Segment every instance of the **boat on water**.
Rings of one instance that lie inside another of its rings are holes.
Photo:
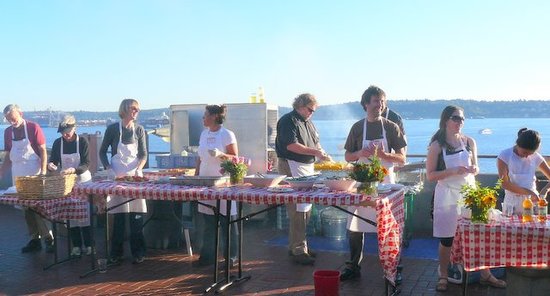
[[[157,129],[162,127],[166,127],[170,125],[170,118],[164,111],[161,116],[147,118],[143,120],[141,120],[141,124],[146,128],[144,129]]]
[[[489,135],[493,133],[493,131],[492,130],[488,128],[483,128],[485,129],[480,129],[479,132],[479,134],[485,135]]]

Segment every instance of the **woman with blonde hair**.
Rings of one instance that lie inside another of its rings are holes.
[[[145,129],[136,122],[140,107],[138,101],[131,99],[125,99],[120,103],[119,112],[120,122],[114,123],[107,127],[99,153],[102,164],[106,170],[110,170],[110,174],[116,177],[133,176],[143,176],[142,170],[147,160],[146,137]],[[129,216],[130,230],[130,246],[134,265],[143,262],[146,248],[143,232],[143,221],[144,215],[147,211],[145,199],[132,199],[119,196],[109,196],[108,201],[108,208],[114,207],[108,212],[114,214],[113,231],[111,243],[110,263],[118,263],[122,258],[126,216]],[[107,152],[110,147],[111,153],[110,162],[107,156]]]

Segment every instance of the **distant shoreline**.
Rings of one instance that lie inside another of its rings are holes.
[[[456,105],[462,107],[467,118],[472,119],[497,118],[516,118],[520,119],[537,118],[550,118],[550,100],[536,100],[497,101],[455,100],[390,100],[388,102],[389,108],[400,114],[402,118],[410,120],[433,119],[438,119],[443,109],[449,105]],[[316,111],[314,117],[315,120],[345,120],[354,119],[358,120],[364,117],[365,114],[358,101],[339,104],[327,105],[323,105],[321,100],[319,100],[320,105]],[[78,121],[96,121],[118,120],[118,116],[117,112],[78,111],[71,112],[57,111],[48,110],[44,111],[27,111],[23,110],[26,118],[36,117],[47,112],[53,112],[56,118],[63,114],[69,113],[75,116]],[[141,110],[138,120],[143,122],[148,119],[158,117],[164,112],[170,116],[170,109],[168,108]],[[279,116],[287,113],[293,110],[289,107],[279,106]]]

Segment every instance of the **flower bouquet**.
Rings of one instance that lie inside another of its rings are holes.
[[[498,190],[501,188],[501,184],[502,180],[498,180],[494,187],[483,187],[477,180],[474,186],[466,184],[467,185],[463,185],[460,192],[463,194],[463,200],[466,207],[471,210],[471,218],[472,222],[488,223],[488,210],[495,208],[498,194]]]
[[[388,175],[388,170],[382,166],[380,159],[376,156],[372,155],[374,156],[369,157],[370,163],[354,163],[351,171],[349,174],[350,178],[357,181],[362,183],[358,188],[358,193],[371,194],[375,194],[377,189],[378,183],[383,181],[385,176]]]
[[[233,156],[221,162],[221,168],[220,173],[224,174],[229,173],[230,179],[231,184],[243,183],[243,180],[246,175],[249,166],[250,166],[251,162],[249,158]]]

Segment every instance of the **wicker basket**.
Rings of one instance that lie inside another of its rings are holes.
[[[71,174],[67,175],[43,176],[34,176],[16,177],[16,187],[18,195],[23,198],[32,199],[49,199],[63,197],[67,195],[72,191],[76,178],[76,174]]]

